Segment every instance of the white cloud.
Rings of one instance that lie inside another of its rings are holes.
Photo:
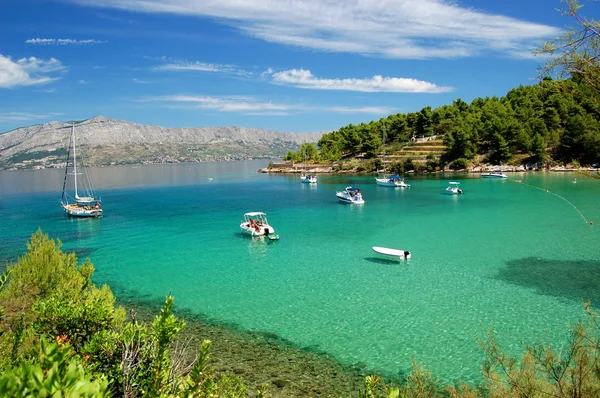
[[[66,70],[59,60],[52,58],[48,60],[44,60],[34,57],[24,58],[14,61],[9,57],[0,54],[0,88],[12,88],[22,86],[27,86],[51,83],[59,78],[48,76],[48,74],[54,73]]]
[[[136,78],[134,78],[131,80],[135,83],[140,84],[148,84],[152,83],[149,81],[143,80]]]
[[[41,45],[82,45],[99,44],[106,43],[106,41],[102,41],[93,39],[78,40],[76,39],[60,39],[39,38],[29,39],[24,42],[28,44]]]
[[[241,96],[216,97],[212,96],[171,95],[169,96],[163,96],[146,98],[140,101],[149,102],[158,102],[175,103],[177,108],[184,109],[200,109],[215,110],[223,112],[235,112],[250,115],[285,115],[293,113],[312,111],[323,111],[339,113],[354,113],[385,114],[392,113],[393,109],[385,107],[347,107],[335,106],[331,107],[323,106],[311,106],[291,104],[278,104],[271,102],[263,102],[253,97]]]
[[[232,65],[215,64],[200,62],[174,62],[169,64],[160,65],[154,68],[155,71],[164,71],[183,72],[190,71],[211,72],[228,73],[242,75],[249,73]],[[161,57],[160,60],[165,60],[167,57]]]
[[[272,82],[276,84],[285,85],[290,85],[301,88],[323,90],[337,90],[367,92],[422,93],[437,93],[448,92],[453,89],[449,87],[441,87],[429,82],[408,78],[383,77],[378,75],[365,79],[348,78],[344,79],[330,79],[318,78],[312,74],[310,70],[296,69],[278,72],[272,74]]]
[[[4,122],[25,121],[33,120],[48,119],[61,113],[37,114],[28,113],[20,112],[9,112],[7,113],[0,113],[0,122]]]
[[[251,36],[271,42],[325,51],[358,53],[370,56],[417,59],[466,57],[484,53],[498,53],[514,55],[538,46],[541,38],[556,37],[561,29],[543,24],[530,22],[461,6],[454,0],[254,0],[250,1],[236,0],[67,0],[85,6],[112,8],[149,13],[166,13],[214,18],[224,22]]]

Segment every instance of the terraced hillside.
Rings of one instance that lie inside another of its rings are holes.
[[[404,162],[410,158],[415,163],[426,163],[428,154],[433,154],[436,160],[439,160],[446,148],[441,139],[428,140],[430,141],[412,143],[404,147],[399,151],[385,156],[385,164],[391,164],[400,162]]]

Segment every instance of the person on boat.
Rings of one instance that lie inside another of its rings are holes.
[[[100,205],[99,201],[96,201],[94,207],[92,208],[96,209],[100,209]]]

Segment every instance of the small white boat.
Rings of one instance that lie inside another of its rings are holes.
[[[463,190],[459,188],[460,184],[459,182],[449,182],[449,186],[445,189],[445,193],[451,195],[457,195],[462,194],[465,192]]]
[[[397,175],[393,175],[387,176],[384,175],[380,177],[376,177],[376,184],[380,186],[395,187],[409,188],[411,186],[405,182],[403,178]]]
[[[400,260],[409,259],[410,259],[412,255],[409,251],[389,248],[381,247],[372,247],[372,248],[376,253],[387,256],[399,258]]]
[[[336,195],[339,200],[345,203],[354,204],[362,204],[365,202],[362,197],[362,195],[359,188],[354,187],[346,187],[344,191],[336,191]]]
[[[316,176],[308,174],[302,174],[301,177],[301,182],[304,183],[317,183],[317,179]]]
[[[267,236],[267,237],[275,232],[274,228],[268,224],[268,222],[266,214],[262,212],[250,212],[244,214],[244,219],[240,225],[241,231],[251,236]]]
[[[501,170],[496,170],[498,171],[495,171],[487,173],[481,173],[481,177],[484,178],[508,178],[508,176],[500,171]]]

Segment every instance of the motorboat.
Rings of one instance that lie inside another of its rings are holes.
[[[449,186],[445,189],[445,193],[451,195],[457,195],[462,194],[465,192],[459,187],[461,183],[457,182],[449,182]]]
[[[310,183],[312,184],[317,183],[317,178],[315,175],[307,174],[302,174],[301,177],[301,182],[304,183]]]
[[[362,195],[359,188],[354,187],[347,187],[342,191],[336,191],[336,195],[339,200],[345,203],[354,204],[362,204],[365,202],[362,197]]]
[[[240,225],[241,230],[242,232],[251,236],[267,236],[267,237],[275,232],[274,228],[268,224],[268,222],[266,214],[262,212],[249,212],[244,214],[244,219]]]
[[[76,153],[76,138],[74,124],[71,127],[71,139],[69,147],[66,166],[61,199],[61,205],[66,215],[76,217],[92,217],[97,218],[103,216],[103,211],[101,205],[101,200],[97,198],[92,187],[91,180],[86,171],[85,165],[80,156],[79,165]],[[68,193],[72,190],[73,196]]]
[[[481,173],[481,177],[484,178],[508,178],[508,176],[501,171],[499,170],[495,171],[486,173]]]
[[[387,176],[383,175],[384,176],[376,177],[376,184],[380,186],[395,187],[409,188],[411,186],[405,182],[403,178],[397,175],[391,175]]]
[[[401,260],[410,259],[412,255],[410,252],[411,251],[396,249],[381,247],[372,247],[373,250],[377,253],[386,256],[393,257],[397,258]]]

